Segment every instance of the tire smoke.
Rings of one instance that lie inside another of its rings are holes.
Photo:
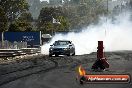
[[[49,43],[45,44],[46,45],[41,46],[41,53],[44,54],[48,54],[50,45],[53,44],[54,41],[59,40],[71,40],[75,45],[76,51],[76,55],[88,54],[92,52],[96,52],[97,48],[97,44],[100,40],[104,41],[104,45],[105,51],[109,51],[126,50],[132,50],[132,39],[131,41],[132,35],[132,22],[130,21],[131,13],[127,12],[123,13],[118,16],[114,17],[115,18],[114,20],[109,18],[109,19],[105,17],[101,17],[99,23],[96,25],[91,25],[86,28],[82,28],[84,29],[80,32],[78,33],[71,32],[65,35],[63,34],[56,34]]]

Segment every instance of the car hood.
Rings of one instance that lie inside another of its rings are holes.
[[[68,45],[64,45],[62,46],[54,46],[51,48],[68,48]]]

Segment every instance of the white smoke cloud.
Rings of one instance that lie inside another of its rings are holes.
[[[105,51],[125,50],[132,50],[132,39],[131,41],[132,35],[132,23],[129,19],[130,17],[130,13],[123,13],[116,17],[115,16],[116,20],[113,22],[111,22],[111,19],[106,19],[105,17],[101,17],[100,22],[96,25],[91,25],[86,28],[84,28],[82,32],[76,33],[68,33],[67,35],[59,34],[55,35],[51,41],[51,42],[42,46],[41,51],[42,54],[48,54],[50,45],[53,44],[54,41],[59,40],[70,40],[75,44],[76,52],[77,55],[88,54],[92,52],[96,52],[97,48],[97,45],[98,41],[102,40],[104,41],[104,45]]]

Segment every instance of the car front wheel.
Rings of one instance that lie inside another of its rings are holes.
[[[69,54],[66,55],[69,56],[70,56],[70,52]]]
[[[52,57],[52,54],[49,54],[49,57]]]

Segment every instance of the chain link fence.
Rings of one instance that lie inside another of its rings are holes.
[[[18,42],[14,41],[13,43],[5,40],[4,42],[3,40],[3,45],[1,41],[0,42],[0,49],[16,49],[27,48],[27,42]]]

